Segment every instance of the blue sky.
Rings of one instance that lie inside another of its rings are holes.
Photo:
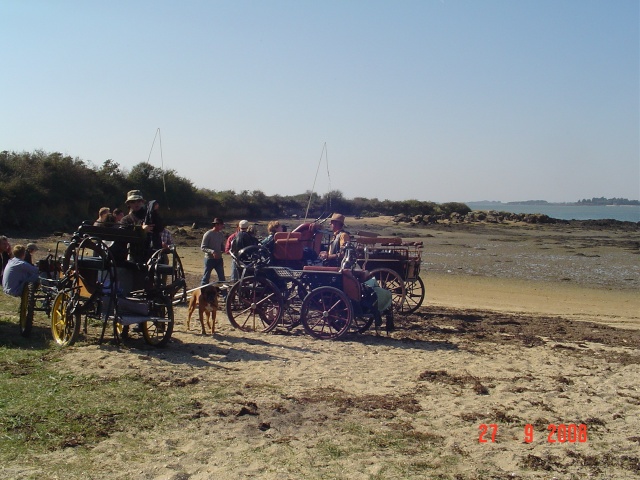
[[[199,187],[217,190],[260,190],[267,194],[300,194],[312,188],[320,158],[323,162],[314,188],[320,194],[339,189],[347,198],[414,199],[427,201],[524,200],[573,201],[594,196],[640,198],[639,4],[637,0],[517,0],[328,1],[0,0],[0,150],[61,152],[100,165],[109,158],[127,168],[144,161],[173,170]],[[151,149],[158,127],[162,138],[162,160],[158,143]]]

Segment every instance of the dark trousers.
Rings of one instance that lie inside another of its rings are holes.
[[[225,281],[225,277],[223,259],[205,258],[204,263],[204,272],[203,276],[201,280],[201,285],[205,285],[210,283],[210,277],[212,270],[215,270],[218,277],[218,281]]]

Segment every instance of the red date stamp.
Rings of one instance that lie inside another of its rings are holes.
[[[547,443],[584,443],[588,441],[588,429],[586,424],[549,424],[547,428]],[[479,424],[479,443],[495,443],[498,433],[498,424]],[[533,425],[527,423],[524,427],[524,443],[533,443],[535,434]]]
[[[488,441],[495,442],[498,430],[498,424],[481,424],[479,427],[479,443],[487,443]],[[487,435],[490,435],[488,440]]]

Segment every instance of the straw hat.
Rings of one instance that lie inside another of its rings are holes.
[[[335,213],[331,216],[330,221],[330,223],[335,221],[341,223],[343,226],[345,222],[345,216],[341,214]]]

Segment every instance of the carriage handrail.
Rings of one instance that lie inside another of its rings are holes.
[[[81,224],[78,228],[76,233],[83,236],[88,236],[105,241],[124,241],[142,243],[146,240],[146,235],[142,229],[136,229],[135,227],[131,227],[116,225],[112,227],[96,226],[85,224]]]

